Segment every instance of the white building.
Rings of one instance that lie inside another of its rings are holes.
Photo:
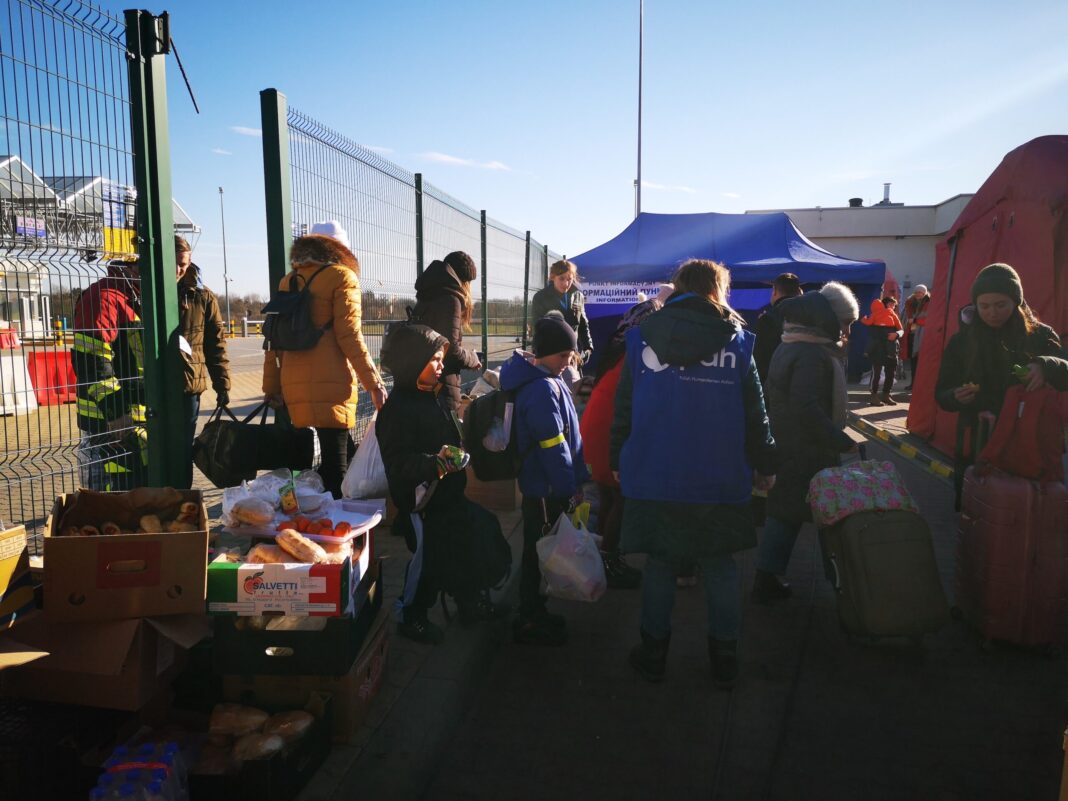
[[[935,205],[909,205],[889,202],[889,184],[884,184],[884,200],[871,206],[862,206],[859,198],[850,199],[850,206],[791,209],[751,210],[747,214],[785,212],[804,235],[822,248],[838,255],[859,259],[878,259],[885,262],[889,271],[906,290],[918,283],[932,286],[935,266],[935,249],[974,194],[959,194]]]

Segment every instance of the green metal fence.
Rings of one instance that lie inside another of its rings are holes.
[[[383,332],[390,321],[405,318],[405,307],[415,304],[414,282],[425,265],[455,250],[467,251],[480,265],[480,284],[473,288],[478,299],[466,340],[485,353],[488,367],[501,363],[515,347],[526,346],[530,322],[525,315],[530,297],[547,282],[547,258],[558,258],[526,233],[507,226],[449,195],[417,174],[408,171],[288,105],[285,96],[270,88],[260,94],[264,137],[264,164],[272,292],[285,272],[289,242],[320,221],[337,220],[345,229],[361,267],[363,333],[372,355],[378,358]],[[368,401],[361,395],[360,421],[354,434],[359,437],[371,410]],[[477,376],[465,373],[464,381],[471,384]]]
[[[79,0],[8,0],[0,3],[0,249],[0,417],[3,451],[0,457],[0,520],[27,524],[36,553],[44,520],[56,496],[82,485],[117,488],[136,482],[167,483],[174,465],[157,456],[175,442],[162,421],[175,419],[167,401],[167,378],[178,349],[169,344],[177,320],[172,241],[155,232],[172,230],[167,160],[163,59],[169,43],[165,22],[136,11],[123,21]],[[102,295],[120,285],[133,313],[106,322],[76,309],[84,294],[98,306]],[[133,413],[125,427],[102,419],[100,410],[120,395]],[[129,260],[141,254],[141,271],[111,278],[115,286],[101,284],[113,260]],[[86,362],[107,353],[114,374],[89,376]],[[171,252],[170,273],[159,256],[160,249]],[[88,418],[96,420],[93,430],[82,430]],[[146,432],[153,446],[142,452]],[[179,436],[175,460],[183,457]]]

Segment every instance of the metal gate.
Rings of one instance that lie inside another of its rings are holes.
[[[174,437],[160,421],[174,412],[164,402],[177,347],[168,344],[178,324],[172,247],[171,222],[165,112],[158,113],[165,90],[162,61],[169,43],[166,20],[133,11],[123,21],[81,1],[7,0],[0,5],[0,381],[2,436],[0,462],[0,520],[27,524],[37,551],[42,527],[56,495],[84,486],[114,490],[140,483],[167,483],[174,466],[157,456]],[[168,203],[159,204],[161,177]]]

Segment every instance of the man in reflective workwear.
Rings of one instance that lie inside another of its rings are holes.
[[[103,491],[129,490],[144,483],[147,458],[144,394],[144,354],[140,305],[139,265],[134,257],[128,260],[114,260],[109,263],[107,275],[88,287],[78,299],[74,312],[72,363],[77,380],[77,425],[82,434],[78,450],[79,474],[82,487]]]

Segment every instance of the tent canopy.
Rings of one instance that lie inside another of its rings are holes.
[[[1041,320],[1059,332],[1068,331],[1068,135],[1052,135],[1037,138],[1009,152],[964,209],[936,250],[936,267],[926,325],[908,420],[909,431],[928,439],[943,452],[952,454],[955,442],[956,415],[940,411],[933,398],[942,353],[946,344],[959,327],[959,310],[971,302],[971,287],[978,272],[989,263],[1004,262],[1013,266],[1020,275],[1026,300]]]
[[[764,214],[727,214],[717,213],[671,214],[641,213],[625,230],[608,242],[571,259],[580,269],[596,349],[609,338],[620,315],[636,301],[639,289],[655,296],[655,285],[669,280],[676,268],[691,257],[716,261],[730,268],[732,280],[730,302],[750,323],[755,322],[759,309],[770,301],[770,286],[777,276],[787,271],[796,274],[803,285],[821,285],[834,279],[852,287],[863,312],[880,290],[886,270],[884,261],[858,261],[837,256],[808,240],[784,212]],[[867,339],[865,327],[856,325],[850,344],[850,378],[856,381],[866,363],[863,354]]]
[[[613,239],[573,259],[586,282],[630,282],[665,281],[682,262],[691,258],[710,259],[724,264],[731,270],[734,284],[769,284],[782,272],[793,272],[806,284],[838,280],[848,284],[882,284],[885,270],[884,262],[851,260],[837,256],[808,241],[784,212],[767,214],[724,214],[718,213],[672,214],[641,213],[626,229]]]

